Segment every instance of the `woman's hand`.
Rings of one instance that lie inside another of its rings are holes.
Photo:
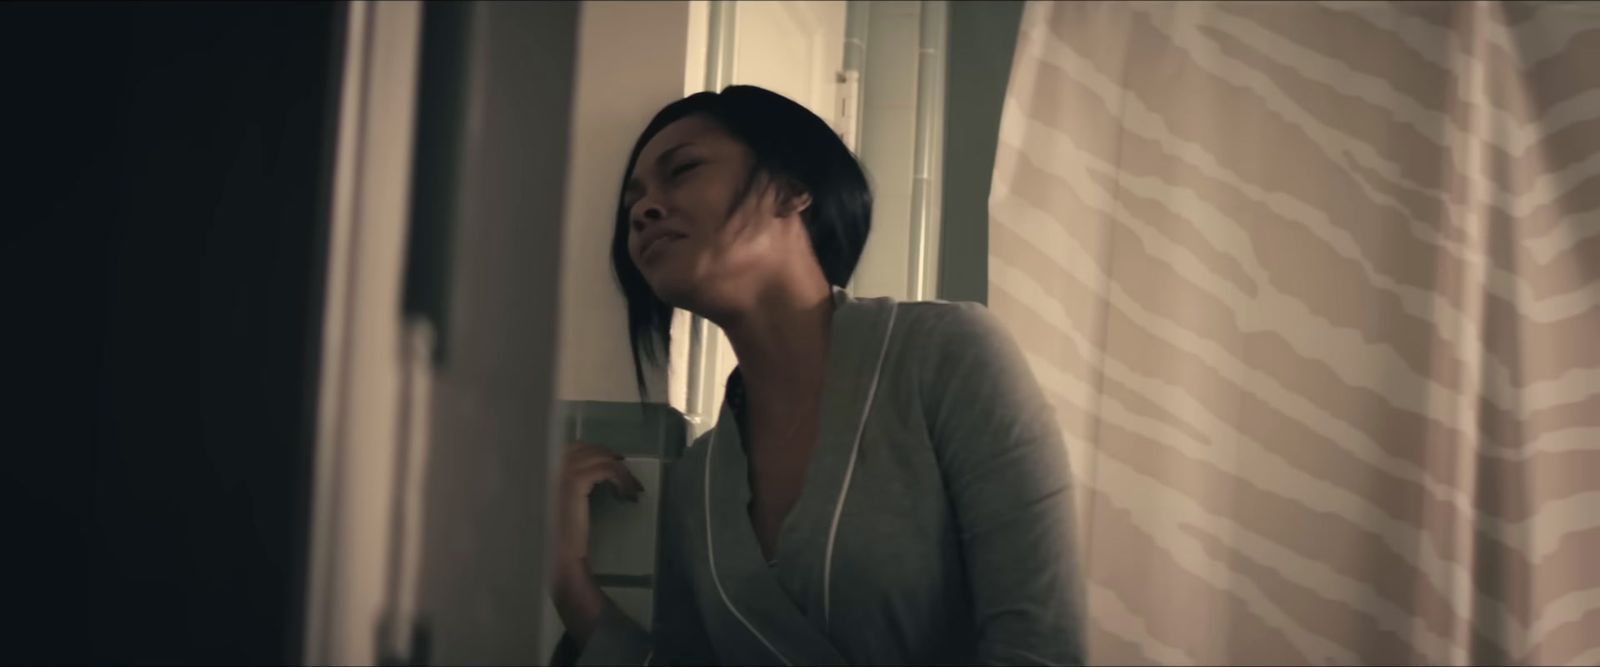
[[[599,445],[577,442],[567,444],[563,455],[556,504],[558,529],[555,538],[551,593],[558,613],[569,633],[580,648],[588,642],[607,599],[594,580],[588,564],[589,522],[589,494],[602,483],[610,483],[620,494],[636,503],[642,486],[623,465],[623,457]]]
[[[590,528],[589,523],[589,495],[603,482],[609,482],[619,495],[635,503],[643,487],[623,463],[623,457],[600,445],[578,442],[567,444],[563,456],[558,493],[556,497],[558,530],[556,534],[555,554],[558,571],[577,569],[579,565],[587,565]]]

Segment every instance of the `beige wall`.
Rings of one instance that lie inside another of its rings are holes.
[[[638,400],[627,337],[624,305],[608,259],[616,199],[628,153],[639,132],[660,107],[703,85],[705,48],[705,2],[649,2],[595,1],[581,3],[578,66],[572,125],[572,152],[566,201],[557,397],[563,400]],[[649,378],[654,400],[666,400],[663,373]],[[675,358],[686,356],[675,349]]]

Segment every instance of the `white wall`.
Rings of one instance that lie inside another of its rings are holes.
[[[705,2],[642,2],[599,0],[581,3],[576,88],[572,117],[572,151],[566,200],[557,396],[563,400],[638,400],[626,328],[625,306],[610,265],[609,250],[617,200],[629,149],[651,116],[663,106],[702,86],[706,45]],[[648,377],[653,400],[666,400],[663,373]],[[687,343],[687,329],[680,325],[676,343]],[[681,398],[672,402],[682,410]],[[675,358],[687,356],[674,349]]]

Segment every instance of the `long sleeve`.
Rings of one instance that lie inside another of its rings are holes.
[[[689,575],[691,553],[686,547],[684,525],[675,518],[683,511],[682,494],[669,491],[669,495],[663,498],[662,511],[667,513],[662,529],[655,584],[654,621],[652,630],[648,632],[608,599],[592,635],[572,664],[581,665],[653,665],[714,664],[718,662],[704,627]],[[570,637],[563,636],[563,643],[570,644]]]
[[[977,304],[952,304],[933,329],[923,395],[932,437],[959,527],[977,626],[977,661],[982,664],[1083,664],[1084,656],[1081,587],[1074,552],[1072,487],[1067,453],[1054,414],[1014,340],[990,311]]]

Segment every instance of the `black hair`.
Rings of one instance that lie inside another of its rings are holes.
[[[830,286],[846,286],[863,252],[871,224],[872,196],[865,174],[858,161],[831,127],[809,109],[775,92],[754,86],[734,85],[719,92],[699,92],[665,106],[652,119],[636,141],[628,160],[619,197],[612,247],[612,266],[626,301],[629,334],[641,402],[645,398],[644,363],[662,363],[669,351],[672,307],[657,297],[633,262],[628,250],[630,212],[622,194],[645,145],[666,126],[697,113],[711,120],[751,150],[755,164],[730,207],[730,214],[751,195],[759,180],[778,184],[788,194],[808,193],[811,204],[801,213],[816,258]]]

